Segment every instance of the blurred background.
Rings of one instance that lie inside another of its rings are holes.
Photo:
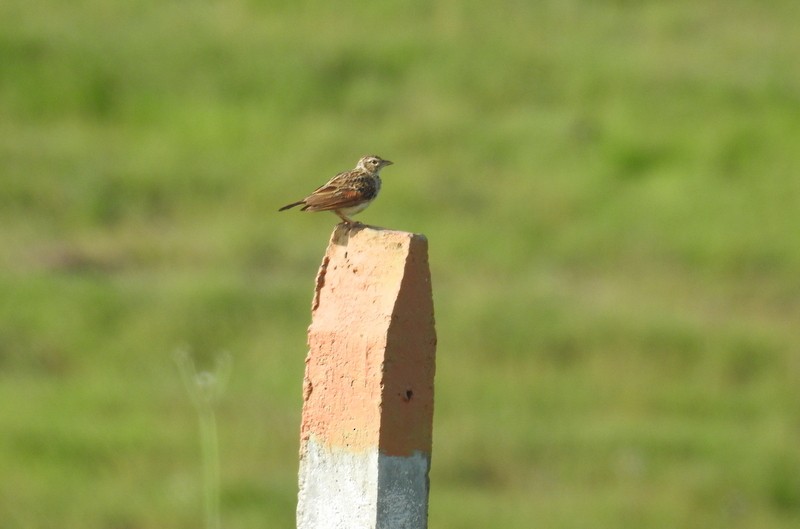
[[[172,359],[175,349],[188,347],[204,370],[225,350],[233,356],[232,376],[219,409],[223,525],[227,528],[294,527],[302,377],[314,277],[337,217],[276,211],[372,152],[392,160],[380,198],[359,218],[366,223],[425,234],[429,239],[439,342],[430,513],[430,528],[788,528],[800,525],[800,148],[800,10],[795,0],[553,1],[303,2],[243,0],[3,0],[0,7],[0,516],[4,528],[154,529],[199,527],[204,521],[197,421]]]

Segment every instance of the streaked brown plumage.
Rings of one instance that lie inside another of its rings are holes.
[[[283,211],[300,205],[302,211],[332,211],[346,223],[351,224],[355,222],[348,217],[363,211],[377,196],[381,188],[380,169],[393,163],[372,154],[361,158],[354,170],[340,173],[306,197],[301,200],[282,207],[278,211]]]

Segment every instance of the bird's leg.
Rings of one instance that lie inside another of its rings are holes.
[[[334,210],[334,213],[342,219],[345,224],[349,227],[359,224],[358,222],[354,221],[343,214],[338,210]]]

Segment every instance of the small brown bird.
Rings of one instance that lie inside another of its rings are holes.
[[[361,158],[358,162],[355,169],[337,174],[332,179],[303,199],[280,208],[279,212],[297,206],[302,205],[301,211],[332,211],[346,223],[351,225],[355,222],[348,217],[363,211],[377,196],[380,190],[381,184],[379,173],[382,168],[394,163],[373,155],[368,155]]]

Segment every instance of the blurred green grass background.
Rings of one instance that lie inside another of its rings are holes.
[[[431,528],[788,528],[800,525],[800,207],[800,10],[794,0],[458,2],[383,2],[6,0],[0,4],[0,520],[5,528],[151,529],[199,527],[202,515],[197,424],[171,358],[184,345],[208,368],[222,349],[234,355],[233,377],[220,408],[223,524],[227,528],[293,527],[301,384],[314,276],[336,217],[275,212],[369,152],[391,159],[380,198],[360,220],[429,236],[439,341],[430,520]]]

